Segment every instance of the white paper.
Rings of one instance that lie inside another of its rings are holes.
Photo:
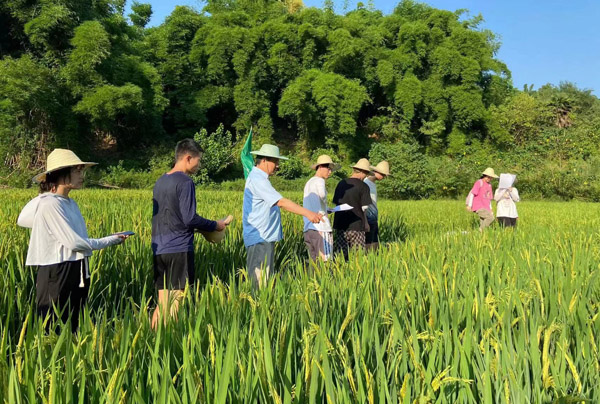
[[[331,213],[339,212],[343,211],[347,211],[353,209],[352,206],[351,206],[347,204],[341,204],[343,205],[339,205],[333,208],[328,208],[328,212]]]
[[[503,173],[500,176],[498,188],[501,189],[506,189],[511,188],[517,176],[513,174]]]

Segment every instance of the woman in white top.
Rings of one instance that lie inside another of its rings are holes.
[[[500,188],[495,191],[494,199],[497,201],[497,219],[500,225],[504,227],[515,227],[517,223],[518,213],[517,214],[516,202],[519,202],[520,200],[517,188],[513,187],[508,188]]]
[[[123,242],[128,236],[117,234],[98,239],[88,238],[86,225],[76,202],[69,197],[70,190],[82,188],[85,168],[95,164],[83,162],[71,151],[63,149],[56,149],[48,155],[46,171],[33,179],[40,185],[40,194],[26,205],[21,212],[17,221],[17,225],[31,229],[31,236],[25,265],[38,267],[36,283],[36,302],[38,315],[43,316],[54,313],[54,305],[61,313],[61,318],[65,323],[71,315],[71,327],[73,332],[77,331],[80,310],[85,305],[89,290],[89,268],[88,259],[93,250],[97,250]]]

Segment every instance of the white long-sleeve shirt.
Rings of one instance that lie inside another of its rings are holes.
[[[322,232],[332,232],[331,224],[327,215],[327,191],[325,183],[325,179],[314,175],[306,184],[304,190],[303,207],[313,212],[324,214],[321,222],[314,224],[304,217],[304,232],[310,230],[314,230]]]
[[[119,244],[120,240],[119,236],[113,235],[98,239],[89,238],[87,232],[86,225],[76,202],[72,199],[48,192],[40,195],[33,199],[24,207],[19,216],[17,222],[20,227],[32,228],[26,262],[29,266],[57,264],[63,262],[80,260],[92,255],[92,251],[102,249],[112,245]]]
[[[512,190],[506,189],[497,189],[495,193],[494,198],[497,202],[497,211],[496,216],[501,217],[518,218],[517,208],[515,203],[520,201],[518,190],[513,186]]]

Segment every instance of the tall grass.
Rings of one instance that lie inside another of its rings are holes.
[[[473,217],[463,210],[461,202],[381,202],[381,233],[385,246],[376,254],[354,254],[348,263],[338,261],[328,266],[305,266],[301,219],[283,213],[284,240],[276,247],[280,273],[265,290],[253,294],[244,272],[245,255],[241,233],[241,194],[225,192],[198,193],[199,213],[216,219],[231,213],[237,218],[223,244],[214,246],[197,239],[197,284],[187,292],[178,322],[151,332],[148,318],[154,303],[150,241],[151,195],[148,191],[80,191],[75,194],[93,238],[124,229],[137,232],[123,245],[97,252],[91,261],[92,283],[89,308],[83,314],[79,334],[73,336],[68,329],[46,335],[34,312],[35,270],[24,266],[29,233],[14,224],[20,209],[33,194],[27,191],[0,191],[0,290],[0,398],[9,403],[117,402],[208,403],[252,402],[543,403],[580,398],[600,403],[600,303],[598,226],[600,222],[600,206],[582,203],[523,203],[519,206],[522,218],[517,231],[493,229],[480,236]],[[299,201],[300,194],[289,195]]]

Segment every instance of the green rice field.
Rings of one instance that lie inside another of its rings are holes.
[[[600,205],[587,203],[524,202],[518,205],[521,218],[516,231],[494,227],[480,235],[475,216],[465,211],[461,201],[383,201],[379,202],[382,247],[376,254],[353,253],[348,263],[340,261],[314,267],[307,265],[300,217],[283,212],[284,239],[276,248],[279,272],[261,292],[253,293],[244,269],[245,257],[241,227],[242,193],[230,192],[198,192],[198,213],[208,218],[236,217],[223,244],[213,245],[196,238],[196,285],[187,291],[178,321],[152,332],[149,319],[154,306],[151,241],[152,191],[86,190],[72,192],[87,222],[90,237],[100,237],[117,231],[132,230],[137,234],[121,245],[96,252],[91,262],[92,285],[88,307],[75,336],[64,326],[61,332],[45,334],[42,322],[35,316],[35,269],[24,266],[30,232],[15,225],[20,210],[36,193],[32,190],[0,190],[0,400],[7,403],[490,403],[600,403]],[[286,195],[299,203],[301,193]]]

